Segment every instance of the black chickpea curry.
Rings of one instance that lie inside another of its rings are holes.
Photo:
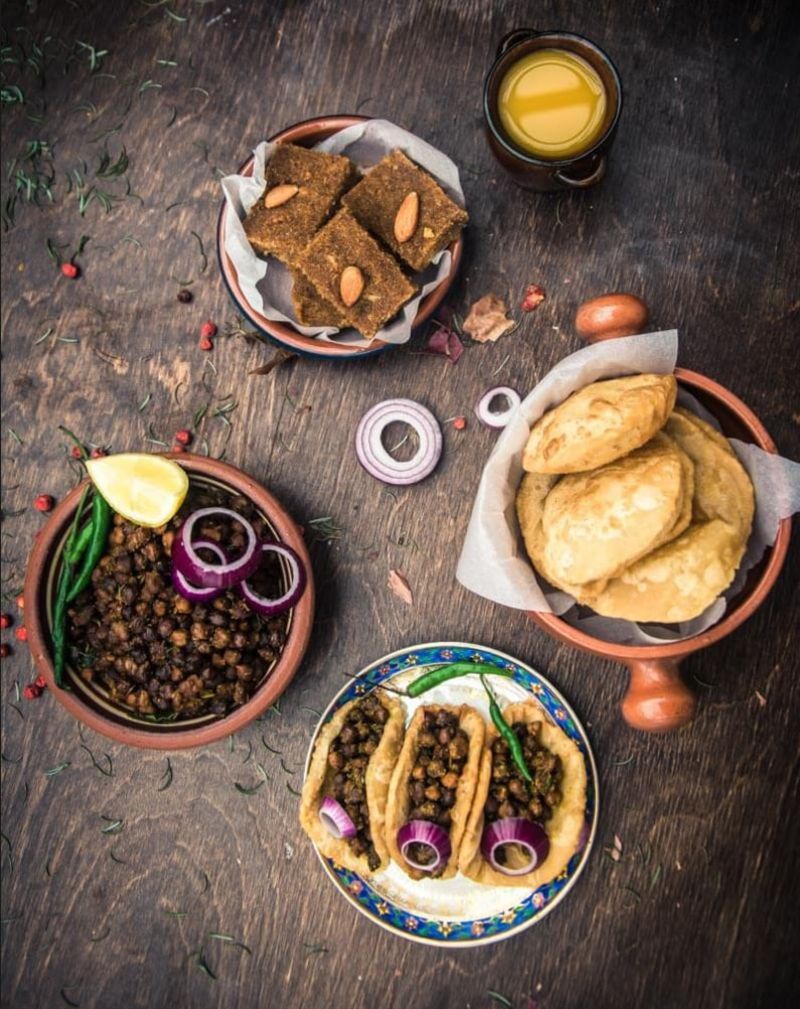
[[[397,696],[380,689],[341,708],[324,727],[317,740],[303,792],[300,821],[322,854],[366,876],[384,870],[391,860],[413,879],[447,879],[459,872],[479,884],[536,888],[558,875],[582,845],[587,781],[584,758],[576,744],[552,722],[534,699],[505,707],[499,725],[486,722],[480,712],[468,705],[424,705],[416,709],[406,729],[404,708]]]

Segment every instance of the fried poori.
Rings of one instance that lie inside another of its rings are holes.
[[[523,456],[523,467],[530,472],[553,474],[568,474],[591,470],[615,460],[644,445],[664,425],[674,406],[677,388],[674,375],[643,374],[592,383],[571,396],[561,404],[548,412],[533,426]]]

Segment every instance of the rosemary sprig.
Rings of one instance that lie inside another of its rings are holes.
[[[328,542],[341,538],[342,530],[336,524],[330,515],[309,520],[307,524],[311,532],[312,542]]]
[[[504,995],[492,989],[487,989],[487,993],[492,1000],[497,1002],[508,1009],[513,1009],[513,1002]]]
[[[162,783],[157,790],[160,792],[166,790],[172,785],[173,779],[173,771],[170,759],[168,756],[166,759],[167,766],[162,777]]]
[[[196,956],[196,964],[207,976],[213,980],[217,980],[217,976],[213,971],[206,961],[204,951],[201,949],[190,955],[192,956]]]
[[[44,772],[45,776],[50,777],[56,776],[67,768],[71,766],[71,761],[66,760]]]
[[[262,779],[253,786],[245,786],[238,782],[234,782],[235,787],[240,794],[247,795],[251,795],[258,791],[266,782],[271,781],[271,779],[261,763],[256,762],[256,767]]]
[[[97,760],[92,751],[83,741],[80,745],[90,756],[93,766],[102,774],[107,777],[111,777],[114,776],[112,759],[108,753],[104,753],[104,756],[107,763],[107,768],[103,767]]]
[[[325,954],[331,951],[329,948],[320,944],[303,942],[303,946],[306,951],[306,956],[310,955]]]
[[[209,938],[223,942],[230,945],[244,950],[248,955],[252,955],[252,950],[243,942],[236,940],[234,936],[228,934],[216,932],[209,932]]]
[[[77,47],[87,52],[88,56],[89,67],[90,73],[94,74],[101,69],[105,56],[109,55],[109,50],[98,50],[95,46],[79,41],[75,43]]]
[[[198,244],[202,263],[200,271],[201,274],[206,271],[208,264],[208,258],[205,252],[203,241],[201,237],[197,232],[192,230],[190,233],[196,240]]]

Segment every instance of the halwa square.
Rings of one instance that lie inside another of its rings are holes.
[[[455,240],[468,220],[468,214],[451,199],[434,179],[399,150],[394,150],[375,166],[341,200],[362,226],[375,235],[400,259],[416,272],[426,268],[437,254]],[[395,219],[403,201],[412,191],[418,195],[419,211],[415,230],[408,240],[401,242],[395,237]]]
[[[348,324],[370,339],[388,322],[415,293],[415,289],[393,257],[383,250],[346,209],[342,209],[318,232],[300,256],[297,265],[320,295],[339,311]],[[347,267],[356,267],[364,278],[364,287],[357,301],[349,307],[343,303],[340,292],[342,274]]]
[[[320,295],[314,286],[300,270],[290,270],[293,279],[292,300],[298,322],[302,325],[312,327],[334,327],[340,329],[346,327],[347,323],[337,308]]]
[[[306,245],[332,212],[340,196],[353,180],[355,169],[351,162],[345,157],[287,144],[280,144],[265,167],[266,186],[264,193],[253,206],[243,222],[245,233],[251,245],[262,256],[272,255],[288,264],[293,264]],[[279,206],[269,207],[265,203],[269,194],[278,185],[297,186],[297,192]]]

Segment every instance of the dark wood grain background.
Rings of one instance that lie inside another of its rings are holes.
[[[494,437],[472,422],[462,434],[446,426],[444,460],[423,485],[388,495],[357,464],[351,446],[356,421],[375,400],[400,394],[426,402],[442,421],[471,410],[485,387],[502,382],[524,391],[579,343],[571,325],[582,299],[610,290],[631,289],[646,296],[656,326],[678,326],[681,336],[680,364],[712,375],[752,406],[786,455],[798,456],[798,25],[787,3],[61,1],[5,4],[4,44],[22,43],[28,55],[48,34],[71,49],[80,43],[106,53],[90,73],[90,47],[62,72],[63,53],[57,42],[41,83],[34,67],[3,63],[25,102],[3,105],[3,203],[15,184],[6,178],[6,162],[31,173],[30,140],[53,145],[54,205],[16,202],[13,225],[3,235],[3,591],[15,595],[31,538],[44,519],[30,506],[40,492],[63,495],[73,479],[57,423],[114,450],[157,448],[209,399],[232,394],[231,428],[210,415],[199,428],[211,454],[223,452],[285,501],[300,523],[331,515],[342,537],[312,546],[320,612],[307,660],[270,719],[213,748],[170,755],[174,778],[168,789],[163,755],[121,748],[87,732],[84,742],[113,777],[95,768],[78,735],[77,724],[47,695],[36,702],[14,700],[32,674],[26,648],[6,632],[15,654],[3,661],[3,1005],[10,1009],[80,1005],[82,1009],[220,1009],[290,1006],[445,1009],[497,1005],[495,990],[517,1008],[788,1006],[798,996],[798,540],[781,578],[762,610],[724,643],[692,657],[685,668],[702,699],[699,718],[684,731],[657,739],[629,731],[616,705],[625,687],[622,669],[555,644],[521,615],[465,593],[453,580],[456,561],[478,476]],[[565,691],[590,730],[601,773],[601,834],[584,877],[568,900],[536,928],[502,944],[458,953],[419,947],[380,931],[348,907],[325,878],[296,820],[302,762],[316,715],[351,671],[400,645],[451,638],[486,642],[532,662]],[[290,123],[316,114],[357,111],[398,121],[454,157],[461,169],[471,218],[465,262],[449,303],[462,314],[474,299],[491,291],[507,297],[514,306],[531,282],[543,285],[548,298],[519,330],[492,346],[470,346],[458,366],[416,354],[415,344],[351,367],[312,360],[291,361],[265,377],[247,374],[273,351],[231,335],[206,356],[196,346],[199,324],[209,317],[223,327],[235,318],[217,271],[212,238],[221,195],[218,178],[238,165],[257,142]],[[515,26],[560,27],[588,34],[617,60],[627,98],[609,175],[602,187],[584,194],[535,197],[517,190],[494,165],[481,133],[481,86],[498,38]],[[89,235],[79,280],[61,278],[45,242],[70,245]],[[81,218],[71,170],[119,198],[107,213],[96,196]],[[91,180],[104,146],[116,157],[124,144],[131,164],[124,177]],[[412,608],[396,599],[385,585],[389,568],[401,568],[415,590]],[[272,781],[250,797],[233,783],[253,784],[256,758],[268,767]],[[192,279],[192,305],[176,301],[180,282]],[[603,852],[617,834],[623,858],[615,863]],[[124,821],[118,834],[102,834],[103,816]],[[252,951],[208,936],[225,933]],[[198,966],[199,948],[216,980]],[[262,747],[262,732],[284,761]]]

